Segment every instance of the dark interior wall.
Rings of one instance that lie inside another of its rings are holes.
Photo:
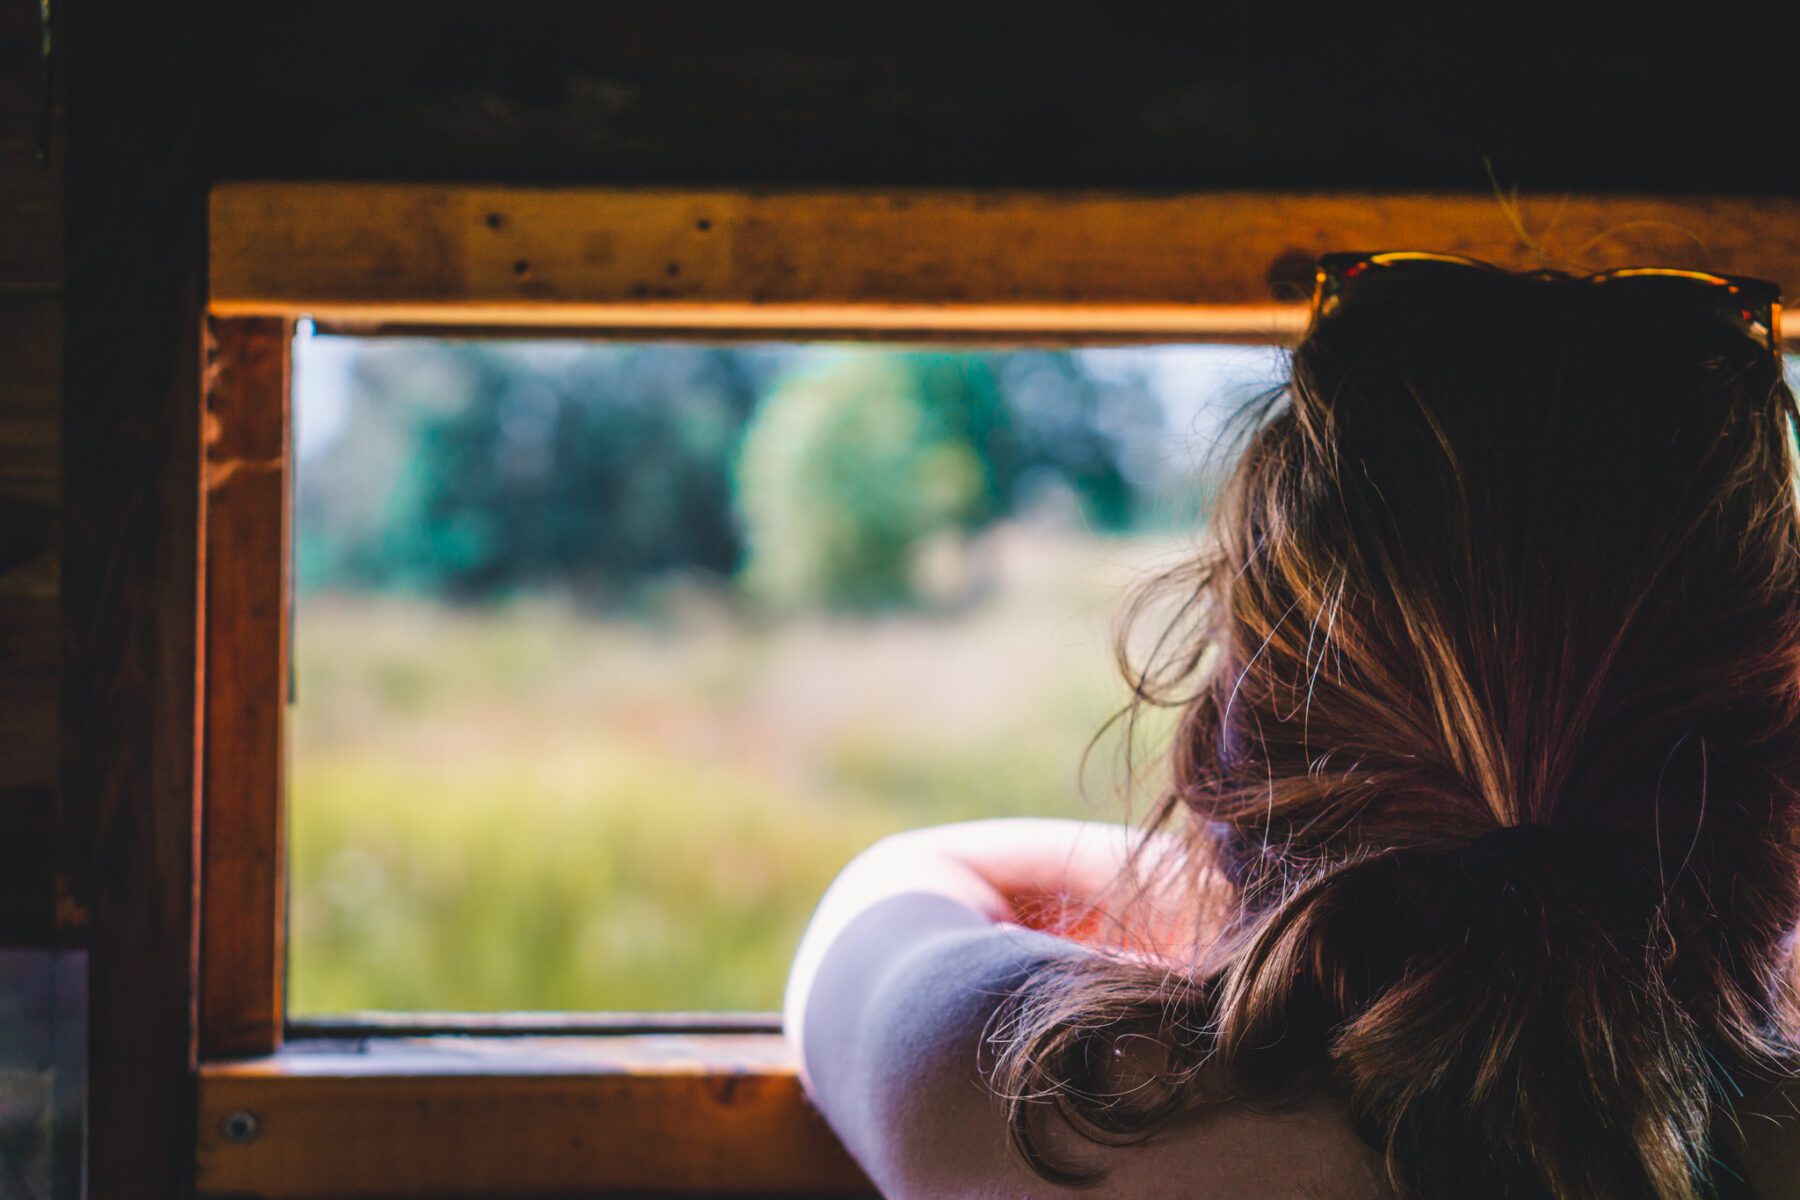
[[[55,938],[55,856],[60,682],[61,363],[63,306],[60,110],[43,68],[37,6],[33,0],[0,0],[0,214],[0,433],[0,944],[42,944]]]
[[[301,6],[237,5],[221,11],[213,32],[208,139],[213,169],[226,178],[482,178],[515,182],[889,183],[1128,188],[1488,188],[1484,154],[1508,187],[1602,191],[1783,193],[1795,184],[1794,156],[1782,153],[1781,81],[1794,77],[1792,41],[1771,12],[1752,28],[1740,21],[1623,16],[1450,5],[1431,17],[1336,5],[1334,18],[1269,3],[1164,6],[1025,2],[883,5],[799,2],[611,4],[426,0],[373,4],[333,0]]]
[[[58,923],[56,886],[59,713],[63,674],[60,635],[62,476],[60,453],[65,272],[62,249],[61,110],[53,78],[45,74],[35,0],[0,0],[0,1194],[74,1200],[79,1186],[85,959],[80,950],[47,948],[79,940],[78,920]]]

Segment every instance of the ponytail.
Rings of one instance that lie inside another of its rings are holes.
[[[1621,1196],[1688,1197],[1704,1192],[1713,1103],[1726,1087],[1670,977],[1674,941],[1661,935],[1670,916],[1640,864],[1595,842],[1538,826],[1514,826],[1489,834],[1459,851],[1418,850],[1378,855],[1327,871],[1296,890],[1260,927],[1226,975],[1217,1006],[1216,1049],[1240,1096],[1267,1097],[1292,1092],[1319,1064],[1331,1063],[1327,1085],[1344,1096],[1364,1138],[1385,1150],[1389,1173],[1417,1196]]]

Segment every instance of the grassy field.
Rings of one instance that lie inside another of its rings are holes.
[[[306,595],[299,606],[291,797],[291,1011],[301,1015],[359,1010],[632,1009],[774,1009],[790,955],[817,896],[847,859],[878,836],[901,828],[984,815],[1037,814],[1120,817],[1116,740],[1101,744],[1080,780],[1081,751],[1124,696],[1107,643],[1121,594],[1165,545],[1017,535],[997,541],[995,580],[981,599],[935,614],[754,623],[705,593],[675,596],[652,617],[582,615],[543,598],[462,610],[418,599]]]

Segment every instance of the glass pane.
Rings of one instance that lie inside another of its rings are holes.
[[[987,815],[1122,816],[1116,737],[1082,753],[1124,698],[1110,639],[1126,589],[1190,544],[1218,464],[1212,451],[1223,416],[1275,379],[1282,363],[1272,349],[1206,346],[945,352],[868,346],[466,342],[303,336],[296,345],[296,704],[292,718],[290,1004],[295,1016],[366,1010],[774,1010],[802,924],[831,876],[859,849],[890,830]]]

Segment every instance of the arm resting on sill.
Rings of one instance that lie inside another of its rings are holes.
[[[871,1178],[890,1196],[960,1192],[1047,1196],[1075,1192],[1047,1185],[1007,1151],[1003,1108],[975,1070],[981,1038],[996,1005],[1034,969],[1050,961],[1092,954],[1081,942],[1030,928],[1047,914],[1080,913],[1116,881],[1138,833],[1121,826],[1053,820],[994,820],[920,830],[884,839],[851,862],[826,893],[796,955],[786,997],[785,1022],[809,1095]]]

